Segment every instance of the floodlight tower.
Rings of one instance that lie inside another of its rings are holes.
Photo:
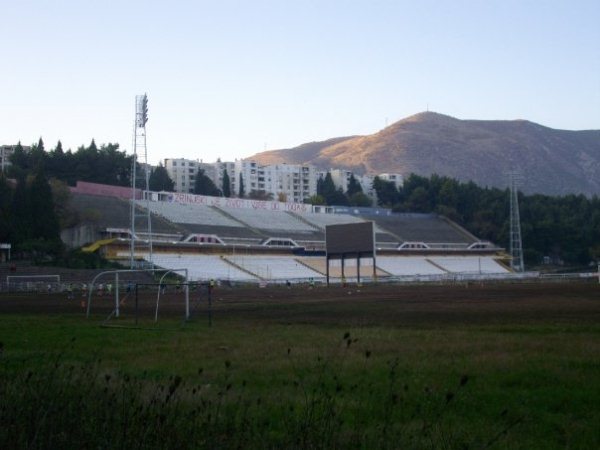
[[[153,269],[152,238],[151,216],[149,205],[149,169],[147,157],[146,132],[146,124],[148,120],[148,99],[146,94],[142,95],[137,95],[135,101],[135,116],[133,137],[132,180],[132,192],[130,218],[131,222],[130,255],[130,268],[135,269],[135,261],[136,239],[137,241],[137,247],[146,247],[148,254],[148,260]],[[136,230],[136,218],[140,217],[142,224],[145,218],[146,226],[140,227],[146,229],[147,233],[147,240],[137,239]],[[139,200],[144,203],[145,208],[144,212],[139,211],[135,204]],[[138,198],[141,190],[141,198]]]
[[[518,187],[522,181],[522,175],[518,172],[514,170],[508,172],[510,193],[510,242],[511,268],[516,272],[524,272],[521,232],[519,207],[518,204]]]

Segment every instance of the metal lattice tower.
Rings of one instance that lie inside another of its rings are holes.
[[[136,265],[135,256],[136,250],[144,252],[148,254],[148,260],[153,269],[152,235],[151,218],[149,203],[150,199],[149,194],[149,168],[147,160],[146,129],[146,124],[148,120],[148,99],[146,94],[142,95],[137,95],[135,101],[135,115],[133,139],[132,178],[132,192],[130,216],[131,224],[130,255],[130,268],[134,269]],[[136,206],[137,199],[145,203],[145,211],[139,210]],[[146,233],[145,239],[139,238],[138,233]],[[136,223],[137,218],[141,219]]]
[[[510,244],[511,268],[516,272],[523,272],[524,270],[521,233],[519,208],[518,203],[518,187],[521,183],[522,177],[519,173],[515,171],[508,172],[510,193]]]

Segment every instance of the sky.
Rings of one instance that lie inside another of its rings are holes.
[[[219,158],[230,161],[270,149],[290,148],[304,143],[342,136],[373,133],[398,120],[428,110],[463,119],[526,119],[557,129],[600,129],[600,1],[489,0],[455,1],[302,0],[292,1],[177,1],[52,1],[0,0],[2,20],[0,47],[0,144],[30,144],[42,137],[48,150],[60,139],[65,149],[88,145],[93,137],[98,145],[116,141],[124,151],[131,152],[136,94],[148,93],[149,119],[147,126],[148,161],[154,164],[165,158],[188,158],[211,162]]]

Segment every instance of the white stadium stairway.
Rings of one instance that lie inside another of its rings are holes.
[[[229,260],[264,279],[271,280],[291,280],[301,278],[321,277],[322,275],[316,271],[312,270],[299,262],[293,256],[273,256],[251,255],[236,255],[224,257]]]
[[[221,280],[258,281],[257,278],[230,264],[219,255],[154,254],[154,264],[159,267],[166,269],[188,269],[188,278],[193,281],[208,280],[212,279]]]
[[[394,276],[415,275],[441,275],[445,273],[444,271],[428,261],[425,257],[417,257],[409,256],[405,257],[391,256],[377,256],[376,261],[377,266]]]
[[[238,227],[243,227],[243,225],[231,219],[209,206],[198,204],[183,204],[175,202],[164,202],[149,202],[149,207],[152,212],[162,216],[172,222],[177,223],[217,226]],[[142,201],[137,201],[137,204],[142,207],[146,207],[146,203]]]
[[[452,273],[458,273],[479,274],[477,273],[488,274],[507,273],[510,271],[493,259],[495,258],[488,256],[484,256],[480,257],[476,256],[462,256],[458,257],[450,256],[441,256],[437,257],[429,257],[428,259],[445,270]]]
[[[261,209],[249,209],[218,207],[236,219],[254,228],[265,230],[276,230],[298,232],[305,232],[314,233],[316,229],[289,214],[281,211],[273,211]]]

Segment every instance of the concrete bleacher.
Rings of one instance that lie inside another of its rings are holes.
[[[319,272],[311,269],[302,264],[292,256],[274,256],[252,255],[237,255],[233,256],[226,256],[227,260],[257,275],[261,278],[269,280],[289,280],[301,278],[307,279],[322,276]]]
[[[203,281],[212,279],[225,280],[258,281],[258,278],[253,276],[229,263],[225,259],[219,255],[156,254],[154,254],[153,259],[156,266],[166,269],[180,269],[184,268],[188,269],[188,276],[191,281]]]
[[[398,256],[378,256],[376,262],[377,266],[390,274],[396,276],[419,275],[441,275],[445,273],[445,271],[431,263],[424,257],[412,256],[406,256],[402,257]]]
[[[435,257],[430,257],[427,259],[445,270],[452,273],[468,273],[475,274],[479,273],[484,274],[509,273],[508,269],[496,261],[493,257],[485,256],[480,257],[476,256],[466,256],[456,257],[439,256]]]
[[[316,227],[313,227],[291,215],[284,212],[258,209],[227,208],[222,206],[217,209],[222,210],[237,220],[254,228],[262,230],[297,233],[313,233],[317,231]]]
[[[129,200],[119,199],[119,198],[85,194],[72,194],[70,201],[70,205],[79,215],[84,222],[91,221],[97,226],[103,228],[120,228],[129,229],[131,225],[131,206]],[[167,221],[154,217],[152,223],[152,230],[156,233],[165,233],[178,234],[177,228]],[[138,231],[144,232],[144,221],[140,220]]]
[[[328,225],[359,223],[365,222],[364,219],[346,214],[335,214],[313,213],[300,213],[299,215],[304,219],[309,222],[313,224],[320,229],[324,229]]]
[[[185,204],[174,202],[149,202],[149,209],[154,213],[164,217],[168,220],[175,223],[227,227],[243,227],[243,225],[222,214],[216,209],[212,207],[200,204]],[[137,201],[139,207],[145,207],[146,203],[142,201]]]
[[[384,230],[388,230],[399,238],[404,242],[446,243],[453,244],[470,244],[477,240],[456,226],[451,225],[448,221],[443,218],[433,214],[394,214],[389,216],[372,217],[378,226]]]

